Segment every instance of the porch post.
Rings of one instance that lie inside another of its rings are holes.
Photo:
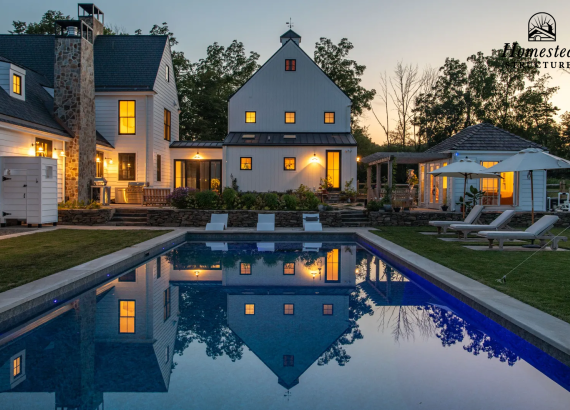
[[[380,196],[381,184],[381,163],[377,163],[379,164],[376,164],[376,179],[377,183],[376,188],[376,196],[379,200]]]
[[[393,184],[393,180],[392,182],[393,176],[392,164],[392,160],[391,158],[388,162],[388,186],[391,188]]]
[[[367,169],[367,199],[368,201],[372,200],[372,187],[371,180],[372,170],[371,166],[368,166]]]

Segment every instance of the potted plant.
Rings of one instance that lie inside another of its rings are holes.
[[[352,179],[346,182],[344,191],[343,191],[349,202],[353,203],[356,202],[357,192],[357,190],[353,188],[353,181],[354,177]]]
[[[384,210],[388,212],[392,210],[391,200],[392,192],[392,188],[386,184],[385,189],[386,193],[380,202],[383,206]]]
[[[442,211],[447,212],[448,208],[449,208],[447,204],[447,200],[448,199],[444,198],[441,206]]]
[[[406,181],[409,186],[411,192],[414,188],[414,186],[418,184],[418,178],[413,169],[409,169],[408,171],[407,169],[407,181]]]
[[[393,208],[394,212],[400,212],[401,208],[401,202],[398,200],[394,200],[393,203]]]

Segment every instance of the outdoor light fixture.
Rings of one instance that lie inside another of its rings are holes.
[[[101,161],[100,157],[96,157],[96,162],[98,163],[102,162]]]
[[[195,272],[195,275],[198,279],[199,275],[199,271],[197,269]]]
[[[318,156],[317,158],[316,153],[313,154],[315,155],[311,158],[311,162],[318,162]]]
[[[356,158],[357,162],[360,162],[360,157],[358,157]]]
[[[194,157],[194,159],[201,159],[201,157],[199,153],[199,151],[197,151],[197,153]]]
[[[113,164],[113,162],[112,158],[105,158],[105,160],[108,160],[109,164]]]

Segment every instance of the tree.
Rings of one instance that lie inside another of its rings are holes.
[[[398,62],[394,70],[394,74],[390,81],[390,86],[391,90],[390,97],[395,107],[397,115],[397,124],[396,131],[398,135],[398,139],[402,147],[406,147],[411,129],[412,111],[412,107],[416,95],[420,89],[422,84],[422,79],[419,73],[418,67],[410,64],[405,64]]]
[[[39,23],[28,23],[21,21],[13,21],[14,31],[8,31],[12,34],[28,34],[51,35],[55,35],[55,20],[71,20],[71,16],[63,14],[62,11],[48,10],[42,17]]]

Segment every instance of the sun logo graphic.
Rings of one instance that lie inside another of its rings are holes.
[[[554,18],[548,13],[541,12],[535,14],[529,19],[528,26],[528,41],[556,41],[556,23]]]

